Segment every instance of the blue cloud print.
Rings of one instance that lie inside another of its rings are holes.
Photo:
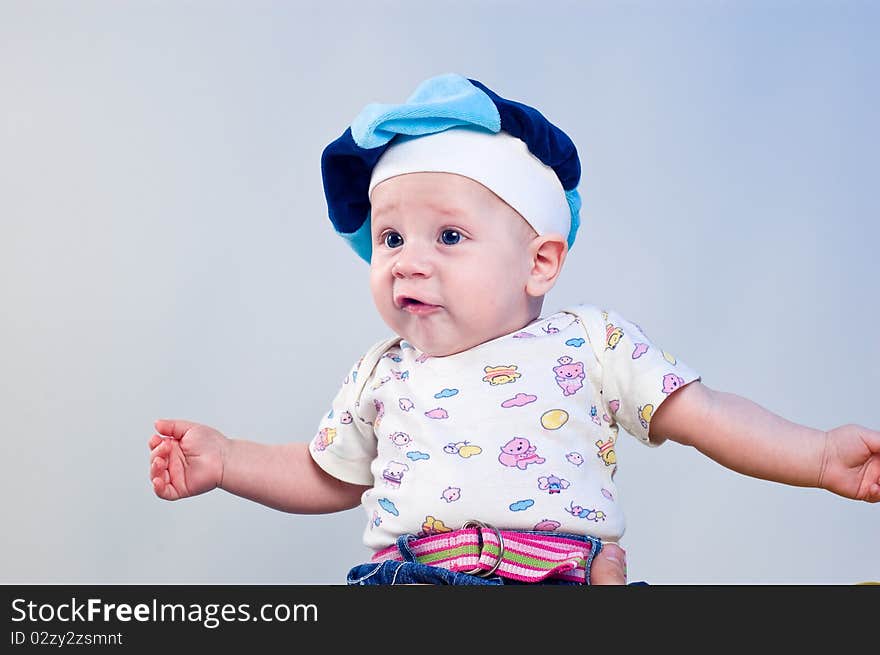
[[[566,341],[565,344],[569,346],[577,347],[581,347],[586,341],[582,338],[573,338]]]
[[[382,498],[378,500],[378,504],[387,512],[395,516],[399,516],[399,512],[393,502],[386,498]]]
[[[406,455],[410,460],[414,461],[421,460],[430,459],[430,454],[419,451],[409,451]]]
[[[522,500],[512,503],[508,508],[512,511],[522,511],[527,509],[534,505],[534,500],[530,499]]]
[[[435,394],[434,396],[436,399],[447,398],[455,395],[459,393],[459,389],[454,389],[444,388],[443,390]]]

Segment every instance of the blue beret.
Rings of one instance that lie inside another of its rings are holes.
[[[324,149],[321,160],[323,185],[331,223],[338,234],[344,238],[360,257],[369,262],[371,254],[369,183],[376,163],[398,135],[414,137],[432,134],[456,127],[466,127],[496,133],[502,131],[523,141],[531,154],[554,171],[565,193],[571,215],[568,245],[572,246],[579,226],[581,201],[577,188],[582,173],[577,151],[569,137],[534,108],[499,96],[479,81],[456,74],[445,74],[423,81],[403,104],[369,103],[355,118],[343,134]]]

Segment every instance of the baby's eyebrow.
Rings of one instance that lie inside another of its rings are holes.
[[[375,219],[375,218],[383,216],[393,210],[397,208],[398,203],[394,202],[382,205],[377,208],[374,204],[371,207],[371,217]]]
[[[443,216],[451,218],[465,218],[469,215],[466,211],[454,205],[452,206],[431,202],[426,202],[424,206],[430,211]],[[399,209],[399,202],[395,201],[391,201],[378,207],[373,206],[371,209],[371,218],[376,219],[384,217],[388,214],[392,214]]]
[[[428,208],[436,213],[452,218],[463,218],[467,216],[467,212],[454,205],[452,206],[444,205],[436,203],[426,203]]]

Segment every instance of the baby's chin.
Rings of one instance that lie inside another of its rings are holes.
[[[440,340],[427,338],[423,335],[411,335],[401,334],[402,338],[411,345],[424,356],[437,358],[451,356],[465,351],[483,342],[475,338],[469,339],[442,339]]]
[[[440,358],[458,354],[508,334],[512,334],[526,326],[533,321],[535,317],[527,317],[521,321],[516,321],[509,324],[471,325],[467,328],[453,321],[448,325],[435,324],[428,329],[418,322],[404,321],[385,321],[388,326],[405,341],[412,346],[424,356]]]
[[[420,343],[418,340],[404,339],[425,356],[439,358],[454,355],[467,350],[477,344],[467,345],[469,344],[446,344]]]
[[[404,337],[407,342],[413,346],[425,356],[438,358],[452,356],[466,351],[503,335],[504,332],[500,332],[491,336],[481,336],[475,335],[468,338],[463,337],[459,339],[441,340],[434,340],[415,337],[411,339]]]

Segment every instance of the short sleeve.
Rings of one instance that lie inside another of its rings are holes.
[[[309,444],[309,450],[312,457],[323,470],[333,477],[352,484],[372,485],[374,481],[370,466],[377,453],[376,441],[369,415],[362,416],[359,397],[364,386],[362,381],[357,379],[362,358],[349,371],[332,403],[330,411],[321,418],[317,433]]]
[[[700,378],[699,374],[676,357],[648,339],[640,327],[611,310],[600,312],[601,321],[590,321],[587,325],[591,343],[602,368],[600,386],[604,403],[614,420],[630,434],[646,445],[659,445],[649,440],[649,429],[651,418],[665,399],[676,390]],[[604,324],[604,331],[596,333]]]

